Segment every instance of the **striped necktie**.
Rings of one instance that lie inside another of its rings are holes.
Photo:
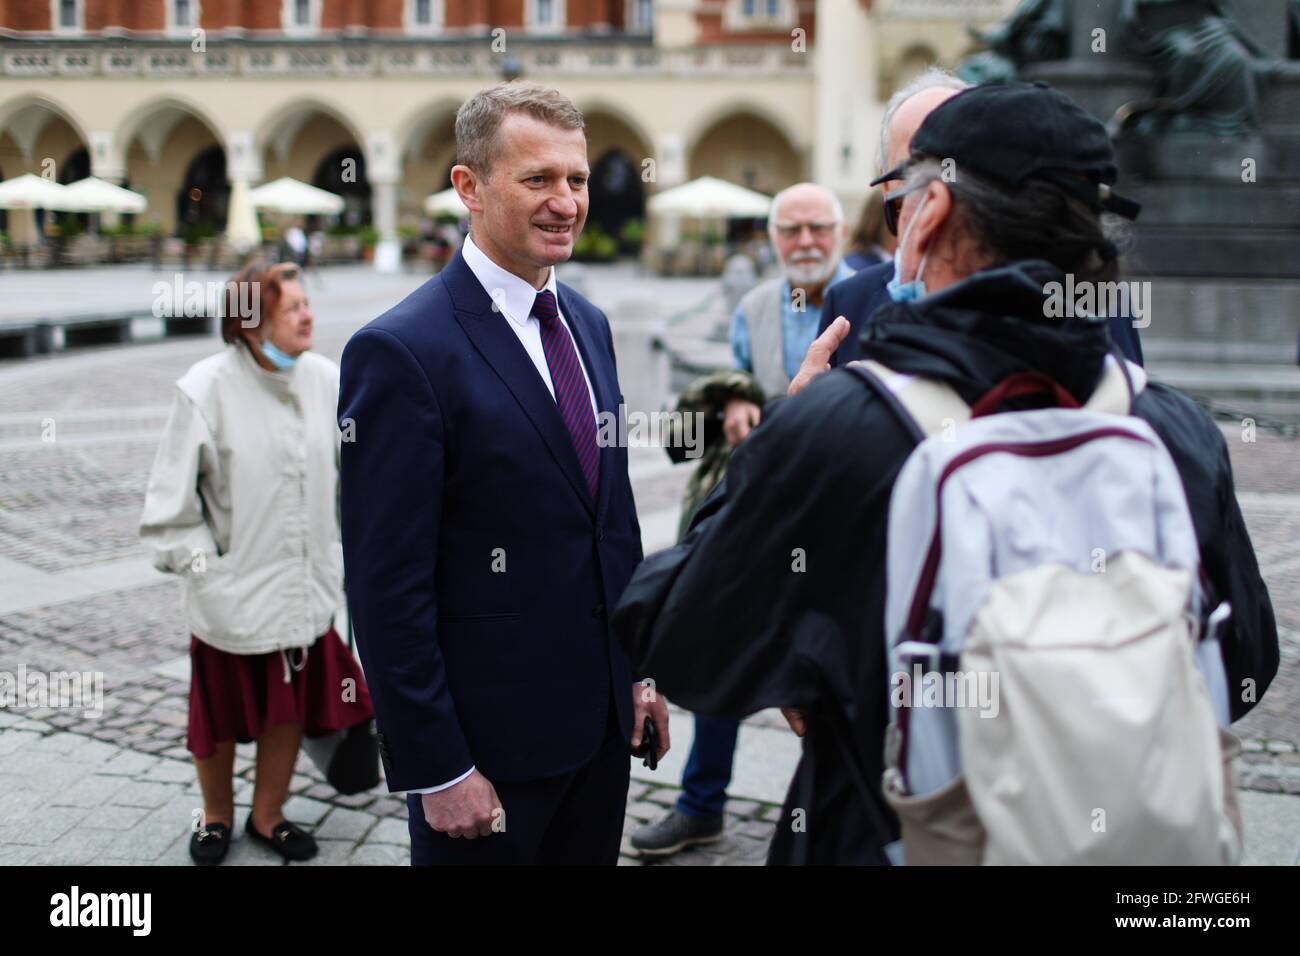
[[[585,378],[572,337],[564,323],[560,321],[555,295],[547,289],[537,294],[531,314],[539,319],[541,337],[558,408],[568,431],[593,502],[597,495],[599,472],[599,454],[596,423]]]

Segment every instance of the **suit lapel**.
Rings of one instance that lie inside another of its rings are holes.
[[[601,435],[601,413],[613,417],[616,428],[614,437],[618,437],[617,389],[607,381],[608,363],[593,361],[593,346],[599,345],[598,330],[585,311],[578,307],[573,297],[565,294],[564,287],[556,283],[561,310],[573,333],[576,345],[594,391],[598,413],[597,422],[597,435]],[[614,468],[617,448],[612,447],[598,447],[600,462],[596,511],[598,523],[604,520],[608,501],[608,489]]]
[[[547,446],[553,459],[589,511],[595,511],[572,441],[555,401],[513,330],[507,327],[508,318],[492,309],[492,301],[458,252],[441,274],[454,304],[456,320],[479,352],[513,395]]]

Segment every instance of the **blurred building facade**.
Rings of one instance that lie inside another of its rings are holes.
[[[875,168],[881,103],[908,74],[935,61],[949,66],[972,48],[966,27],[991,24],[1013,8],[1015,0],[0,0],[0,178],[42,171],[66,182],[92,174],[142,192],[150,199],[149,217],[170,235],[197,221],[222,229],[231,188],[289,176],[338,192],[348,201],[348,222],[372,225],[385,240],[420,218],[423,197],[449,186],[455,109],[477,88],[518,74],[562,88],[588,117],[593,218],[611,229],[643,214],[647,195],[704,174],[770,193],[801,178],[814,178],[835,188],[852,207],[863,197]],[[6,227],[15,241],[27,239],[35,225],[29,215],[10,213]]]

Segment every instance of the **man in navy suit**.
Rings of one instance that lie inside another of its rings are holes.
[[[650,685],[636,684],[627,659],[610,638],[607,618],[642,554],[625,448],[597,442],[621,404],[609,323],[603,313],[555,277],[554,265],[568,259],[586,218],[588,168],[584,119],[559,91],[518,82],[484,89],[461,106],[456,119],[457,159],[451,180],[470,213],[471,235],[444,271],[353,336],[343,354],[340,396],[342,527],[349,606],[375,710],[388,787],[408,794],[412,863],[617,863],[629,780],[629,748],[639,749],[647,717],[658,731],[659,756],[668,749],[667,710]]]
[[[880,306],[890,301],[887,287],[894,274],[894,262],[887,262],[864,269],[827,292],[814,349],[820,354],[830,347],[829,365],[839,367],[862,358],[861,339],[871,317]],[[908,158],[912,137],[931,111],[968,85],[940,69],[931,69],[895,94],[887,105],[882,124],[878,160],[881,170],[894,170]],[[1128,316],[1115,316],[1108,321],[1112,340],[1129,360],[1141,365],[1143,358],[1138,334]],[[841,324],[831,336],[821,337],[838,317],[844,317],[849,325]],[[894,232],[895,222],[887,208],[886,223]],[[880,188],[891,189],[890,181],[884,181]]]

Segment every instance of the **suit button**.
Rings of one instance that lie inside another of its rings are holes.
[[[592,614],[594,618],[604,618],[606,615],[606,606],[603,604],[598,604],[593,607]]]
[[[598,542],[603,542],[605,539],[605,532],[603,528],[598,528],[596,537]]]

